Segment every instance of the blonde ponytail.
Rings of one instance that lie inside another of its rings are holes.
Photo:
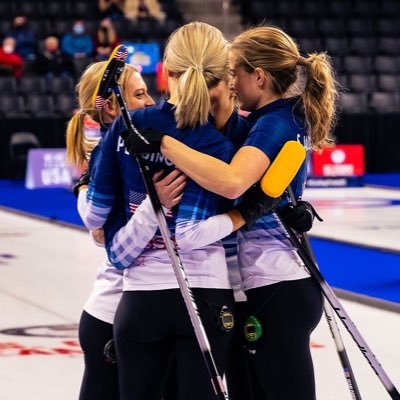
[[[84,144],[84,128],[83,113],[79,112],[72,117],[68,123],[67,127],[66,136],[66,145],[67,151],[66,155],[68,163],[77,168],[80,169],[82,168],[87,160],[87,153]]]
[[[193,22],[183,26],[175,31],[170,37],[165,50],[164,65],[169,74],[177,78],[175,106],[175,118],[178,128],[191,127],[206,124],[211,107],[208,90],[227,77],[228,48],[226,40],[218,29],[202,22]]]
[[[177,101],[175,113],[175,118],[179,129],[186,126],[193,127],[198,124],[202,125],[207,122],[210,109],[210,102],[208,89],[206,81],[202,71],[192,67],[182,74],[178,82],[177,91]]]
[[[80,111],[74,115],[68,123],[66,133],[67,162],[79,169],[85,166],[93,149],[97,144],[99,140],[86,138],[84,134],[84,118],[87,116],[96,122],[102,124],[102,116],[101,111],[93,107],[92,100],[93,94],[98,83],[102,76],[106,62],[107,61],[90,64],[86,69],[82,75],[80,81],[76,86],[76,90]],[[130,65],[126,65],[119,82],[124,90],[131,76],[137,69]],[[118,105],[114,94],[113,93],[108,100],[115,108]]]
[[[305,60],[304,66],[307,70],[307,77],[304,91],[302,95],[303,102],[307,123],[309,128],[311,143],[314,149],[319,150],[333,145],[333,140],[330,135],[336,123],[338,92],[333,70],[329,56],[325,53],[311,53]]]

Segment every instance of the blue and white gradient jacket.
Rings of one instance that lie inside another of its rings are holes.
[[[229,288],[224,251],[221,242],[216,242],[198,249],[190,239],[190,230],[200,222],[214,215],[222,213],[231,207],[230,202],[202,188],[192,181],[188,180],[181,203],[175,208],[167,219],[170,230],[175,237],[180,250],[180,254],[192,287],[206,287]],[[88,207],[84,221],[89,230],[103,226],[116,199],[116,195],[122,186],[126,220],[134,215],[146,197],[146,192],[142,177],[135,161],[127,152],[120,134],[125,128],[123,120],[119,117],[112,125],[107,135],[102,142],[99,165],[92,177],[87,195]],[[130,111],[133,122],[138,129],[151,128],[167,134],[181,141],[192,148],[227,162],[232,158],[234,150],[230,141],[209,124],[192,129],[177,129],[171,104],[161,100],[157,105],[143,109]],[[124,290],[153,290],[178,287],[163,241],[157,229],[154,238],[150,240],[145,248],[138,248],[137,254],[132,256],[133,264],[124,274]],[[168,173],[174,166],[160,154],[146,154],[147,163],[153,172],[163,169]],[[115,247],[114,252],[122,251],[127,246],[121,245],[119,250]],[[132,242],[137,238],[128,237]],[[121,227],[126,221],[121,219]],[[129,265],[119,265],[123,268]]]
[[[256,224],[249,230],[241,229],[238,233],[238,257],[243,289],[246,290],[275,283],[280,281],[301,279],[309,276],[304,267],[295,254],[292,246],[288,240],[283,228],[279,223],[277,215],[271,212],[257,220]],[[298,98],[277,100],[251,113],[248,119],[253,125],[243,146],[253,146],[264,152],[272,163],[286,142],[295,139],[307,148],[307,129]],[[304,162],[291,184],[292,189],[296,198],[300,198],[304,188],[306,177],[306,166]],[[286,196],[280,204],[281,208],[290,200]]]

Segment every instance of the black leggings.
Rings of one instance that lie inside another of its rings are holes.
[[[232,350],[229,357],[229,361],[227,365],[225,374],[229,393],[229,400],[251,400],[249,396],[251,392],[247,358],[246,350],[245,346],[246,344],[243,331],[244,329],[244,322],[248,315],[247,302],[235,302],[235,328]]]
[[[84,352],[85,369],[80,391],[79,400],[119,400],[118,381],[118,374],[116,364],[112,364],[106,361],[103,354],[105,344],[113,337],[113,325],[100,320],[83,311],[79,325],[79,338],[81,346]]]
[[[261,387],[263,394],[254,394],[254,400],[315,400],[315,386],[313,364],[310,349],[310,335],[319,322],[322,314],[323,300],[321,292],[311,278],[282,282],[246,291],[249,314],[254,316],[260,321],[262,328],[262,336],[256,341],[247,343],[251,374],[255,382],[254,386]]]
[[[176,379],[176,400],[206,400],[215,398],[208,373],[181,294],[178,289],[151,291],[134,291],[124,292],[115,317],[114,330],[119,372],[121,400],[160,400],[173,363]],[[216,366],[220,375],[224,374],[234,331],[225,332],[219,327],[218,317],[223,305],[228,306],[232,311],[234,302],[231,290],[219,289],[192,289],[197,303],[201,318],[209,339]]]

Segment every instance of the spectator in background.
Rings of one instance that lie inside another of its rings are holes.
[[[95,61],[103,61],[108,59],[112,51],[119,43],[119,39],[113,24],[110,18],[104,18],[100,23],[95,35],[94,39],[95,51]]]
[[[54,36],[50,36],[45,39],[44,43],[44,47],[43,51],[38,54],[37,59],[35,65],[35,69],[38,74],[43,75],[49,78],[56,76],[61,76],[65,75],[74,76],[74,66],[70,58],[66,55],[62,53],[59,47],[59,39]]]
[[[164,69],[162,61],[160,61],[156,66],[156,86],[159,93],[168,93],[169,89],[168,88],[168,72]]]
[[[83,20],[76,20],[73,25],[72,31],[65,34],[62,39],[61,46],[61,50],[67,55],[72,58],[77,59],[81,59],[90,57],[93,53],[93,41],[90,35],[86,32],[86,28]]]
[[[123,9],[125,0],[99,0],[98,3],[98,7],[101,14],[103,18],[109,17],[113,20],[117,20],[122,18],[124,14]]]
[[[124,13],[126,18],[135,21],[138,19],[155,19],[160,22],[164,22],[166,17],[165,13],[161,9],[160,5],[157,0],[125,0]]]
[[[37,41],[34,33],[29,27],[28,21],[27,17],[23,16],[15,16],[12,27],[9,32],[7,32],[5,36],[14,38],[16,42],[16,51],[22,58],[27,59],[34,60],[37,50]]]
[[[16,53],[16,40],[12,37],[6,37],[3,41],[2,46],[0,49],[0,69],[8,74],[12,75],[17,78],[21,77],[22,73],[22,68],[24,63],[22,57]]]

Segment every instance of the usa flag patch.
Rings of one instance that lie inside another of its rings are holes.
[[[129,209],[132,214],[133,215],[138,207],[144,199],[145,199],[146,195],[145,193],[137,192],[131,190],[129,193]]]

